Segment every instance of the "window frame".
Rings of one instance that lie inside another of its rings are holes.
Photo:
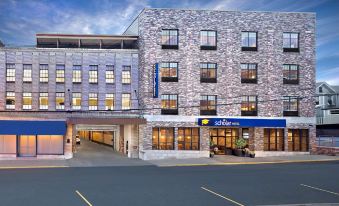
[[[152,150],[175,150],[175,131],[174,127],[153,127],[152,130]],[[165,147],[161,148],[160,140],[161,138],[161,130],[165,130],[166,131],[165,136],[164,138],[166,139],[165,142]],[[169,138],[170,140],[170,134],[172,134],[172,141],[168,141]],[[157,133],[155,137],[154,131],[155,132]],[[155,139],[157,139],[157,140],[155,143]],[[171,130],[173,131],[170,131]]]
[[[283,96],[283,116],[299,116],[299,106],[300,102],[299,101],[300,97],[296,96]],[[290,110],[292,109],[285,110],[285,102],[288,102],[288,107],[291,108],[291,104],[293,103],[290,101],[294,99],[298,100],[297,101],[297,110]],[[286,101],[287,100],[289,101]]]
[[[55,109],[58,110],[64,110],[65,108],[65,93],[63,92],[56,92],[55,95],[55,104],[56,102],[55,107]],[[59,106],[58,102],[58,98],[63,99],[63,104],[60,104]]]
[[[187,150],[198,151],[200,150],[200,128],[198,127],[179,127],[178,130],[177,142],[178,146],[178,150]],[[198,141],[199,142],[193,142],[193,136],[197,137]],[[197,148],[193,149],[193,145],[194,143],[197,144]],[[195,132],[192,131],[197,130],[197,135],[194,135]],[[186,148],[186,144],[190,145],[189,146],[189,149]],[[190,130],[189,134],[186,134],[187,130]],[[180,145],[183,145],[182,149],[180,147]],[[188,139],[190,139],[190,141],[185,141]],[[182,134],[181,136],[181,131],[183,131]],[[182,140],[179,139],[183,138],[182,139]]]
[[[285,130],[281,128],[264,128],[264,151],[285,151]],[[271,143],[271,138],[275,139],[274,140],[274,141],[275,142]],[[273,150],[271,147],[271,146],[273,143],[274,146]],[[274,133],[273,137],[271,131],[275,132]],[[279,133],[282,135],[278,136],[278,134]],[[278,145],[278,141],[279,139],[279,143]]]
[[[22,109],[25,110],[31,110],[32,108],[33,99],[32,98],[32,93],[30,92],[23,92],[22,95]],[[27,98],[30,103],[31,104],[25,104],[25,98]]]
[[[283,84],[299,84],[299,74],[300,66],[297,64],[283,64]],[[297,77],[296,79],[292,79],[290,78],[291,74],[291,68],[292,66],[296,66],[297,68]],[[285,77],[285,71],[286,71],[285,67],[287,67],[288,65],[288,78]]]
[[[162,29],[161,32],[161,45],[162,49],[179,49],[179,30],[177,29]],[[171,35],[171,31],[176,31],[176,44],[172,44],[170,43],[171,39],[172,38],[170,37],[175,35]],[[163,40],[164,36],[167,36],[168,40],[166,41],[170,42],[166,44]],[[164,31],[168,31],[169,33],[168,35],[164,35],[163,33]]]
[[[31,83],[32,81],[32,64],[23,64],[23,82],[26,83]]]
[[[113,111],[115,107],[115,94],[113,93],[106,93],[105,98],[105,110],[109,111]],[[108,106],[107,101],[110,100],[112,101],[112,105]]]
[[[132,104],[132,98],[131,93],[122,93],[121,96],[122,94],[121,98],[122,96],[121,101],[122,101],[121,105],[121,109],[124,110],[131,110]],[[127,99],[129,103],[128,107],[124,106],[124,95],[129,95],[129,99],[128,97]]]
[[[82,66],[80,65],[73,65],[72,74],[72,83],[74,84],[78,84],[82,83]],[[76,73],[79,72],[79,74]]]
[[[16,102],[16,96],[14,91],[6,91],[6,100],[5,105],[6,103],[5,108],[7,110],[15,110]],[[8,100],[12,100],[11,102],[13,103],[14,100],[14,104],[7,104],[8,102]],[[10,94],[12,95],[9,95]]]
[[[217,75],[218,67],[217,63],[205,62],[201,62],[200,65],[200,82],[203,83],[217,83]],[[208,77],[203,77],[204,70],[206,70],[206,73],[209,73],[209,70],[215,70],[214,73],[215,71],[215,76],[214,78]],[[210,68],[211,65],[215,65],[215,67],[214,68]],[[206,64],[207,67],[205,68],[202,66],[204,65]]]
[[[291,152],[309,152],[310,150],[310,144],[309,133],[309,129],[300,129],[288,128],[288,140],[287,150]],[[296,148],[297,144],[296,143],[297,136],[299,139],[299,143],[298,141],[299,147]],[[303,138],[306,138],[304,139],[305,145],[303,145]],[[304,151],[303,146],[305,146],[305,150]],[[305,134],[307,135],[304,135]]]
[[[39,95],[39,110],[48,110],[49,104],[49,97],[48,92],[40,92]],[[43,98],[47,98],[47,105],[42,105],[41,103]]]
[[[89,93],[88,98],[88,108],[91,112],[92,111],[98,110],[98,93]],[[91,101],[94,101],[96,104],[95,105],[91,105]]]
[[[179,63],[177,62],[161,62],[160,65],[160,71],[161,81],[164,82],[178,82]],[[176,76],[170,76],[172,75],[167,76],[163,76],[163,70],[166,69],[167,69],[169,74],[171,74],[171,70],[174,69],[176,70]],[[164,67],[164,64],[168,64],[168,67]],[[176,67],[172,67],[172,63],[174,65],[176,65]]]
[[[91,84],[98,84],[98,65],[90,65],[89,67],[88,76],[89,74],[88,78],[88,82]]]
[[[241,97],[241,116],[258,116],[258,96],[256,95],[246,95]],[[254,102],[255,104],[255,110],[250,110],[251,107],[250,107]],[[246,109],[247,107],[247,110],[243,110],[243,104],[247,104]],[[251,96],[252,97],[255,97],[255,103],[254,101],[250,101]],[[248,100],[244,101],[244,99],[245,98]]]
[[[6,66],[6,82],[15,82],[16,80],[16,64],[12,63],[7,63]]]
[[[114,66],[112,65],[106,65],[105,76],[105,80],[106,84],[114,84],[115,82],[115,77]]]
[[[200,115],[217,115],[217,95],[201,95],[200,98]],[[207,109],[202,110],[202,101],[207,101],[207,102],[206,106],[203,107],[207,107]],[[215,104],[213,105],[209,105],[209,102],[214,100],[212,99],[213,100],[208,99],[212,97],[214,97]],[[215,108],[213,109],[209,109],[210,107]],[[203,97],[206,97],[206,99],[203,99]]]
[[[258,32],[256,31],[242,31],[241,34],[241,50],[244,51],[258,51]],[[255,35],[256,41],[255,41],[256,43],[255,47],[250,46],[250,40],[249,42],[250,37],[250,33],[254,33]],[[248,44],[247,46],[245,46],[243,44],[243,33],[247,33],[247,38],[246,36]]]
[[[179,98],[178,94],[162,94],[161,97],[161,114],[164,115],[178,115],[178,104]],[[171,106],[170,107],[171,103],[171,100],[174,100],[170,98],[174,96],[176,96],[176,108],[174,109],[170,108]],[[166,101],[165,105],[169,105],[169,106],[164,108],[163,106],[163,102]],[[166,97],[167,95],[167,98],[162,98],[165,97]]]
[[[300,50],[300,33],[298,32],[283,32],[283,52],[299,52]],[[297,42],[297,46],[296,48],[292,48],[291,45],[291,34],[296,34],[298,35]],[[289,47],[285,47],[284,44],[285,46],[284,41],[285,41],[284,34],[289,34]]]
[[[73,92],[72,95],[72,110],[81,110],[82,104],[82,96],[81,92]],[[76,104],[78,99],[80,103],[79,105]]]
[[[39,67],[39,82],[42,83],[48,83],[49,81],[49,65],[47,64],[40,64]]]
[[[55,79],[56,77],[56,83],[65,83],[65,65],[59,64],[56,65],[56,71],[55,69],[56,74]],[[62,70],[62,73],[57,73],[60,72],[61,72]],[[61,68],[62,67],[64,68]]]
[[[123,85],[127,85],[131,84],[131,70],[123,70],[122,73],[122,77],[121,75],[122,79],[122,83]]]
[[[256,63],[242,63],[240,64],[241,72],[241,83],[248,83],[257,84],[258,78],[258,64]],[[243,70],[246,70],[247,74],[248,77],[250,76],[250,72],[251,70],[255,70],[255,77],[254,79],[248,78],[244,79],[246,78],[243,78]],[[251,69],[250,66],[252,66],[255,65],[255,69]],[[246,69],[245,69],[241,66],[246,65]]]
[[[217,50],[217,31],[215,30],[200,30],[200,49],[203,50]],[[216,33],[215,34],[215,45],[211,45],[208,43],[209,41],[208,37],[210,36],[208,34],[212,32]],[[207,37],[206,35],[207,43],[208,44],[203,44],[202,39],[203,35],[202,37],[202,32],[207,32]]]

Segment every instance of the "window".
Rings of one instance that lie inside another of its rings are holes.
[[[163,94],[162,96],[161,94],[161,114],[168,114],[177,115],[178,113],[178,95],[167,94]]]
[[[15,93],[13,92],[6,92],[6,109],[15,109]]]
[[[257,116],[257,96],[243,96],[241,100],[241,115],[244,116]]]
[[[131,82],[131,74],[129,70],[125,70],[127,71],[122,71],[122,84],[130,84]]]
[[[244,31],[241,36],[242,40],[242,51],[257,51],[257,32],[252,32]]]
[[[319,93],[323,93],[323,90],[321,86],[319,88]]]
[[[127,93],[123,94],[122,95],[122,109],[125,110],[131,109],[131,94]]]
[[[283,51],[286,52],[299,52],[299,33],[285,32],[283,34]]]
[[[202,95],[200,101],[200,115],[215,115],[217,114],[216,109],[216,104],[217,96],[215,95]]]
[[[264,151],[284,151],[284,129],[271,129],[265,128],[264,131]]]
[[[97,110],[98,108],[98,97],[97,93],[89,93],[89,110]]]
[[[298,116],[299,98],[295,96],[284,96],[283,99],[283,115],[286,116]]]
[[[288,151],[300,151],[305,152],[309,151],[309,138],[308,129],[288,129]]]
[[[178,49],[178,30],[176,29],[164,29],[162,30],[161,39],[162,45],[162,49]]]
[[[200,32],[200,46],[201,50],[216,50],[217,48],[216,42],[217,40],[217,36],[216,31],[213,31],[203,30],[201,31]]]
[[[40,77],[40,82],[48,82],[49,75],[48,70],[48,65],[44,64],[40,64],[39,68],[40,70],[40,75],[39,73]]]
[[[217,64],[213,63],[201,63],[200,65],[201,75],[200,80],[201,82],[210,83],[215,83],[217,82],[216,75]]]
[[[6,64],[6,81],[9,82],[15,82],[15,64]]]
[[[44,110],[48,109],[48,103],[49,105],[48,97],[48,93],[40,93],[39,98],[39,109]]]
[[[32,82],[32,65],[30,64],[24,64],[23,67],[23,82]]]
[[[153,128],[152,137],[152,149],[155,150],[173,150],[174,148],[174,128]]]
[[[232,150],[236,148],[235,143],[236,141],[239,137],[239,129],[237,128],[212,128],[208,131],[210,131],[210,140],[211,144],[217,146],[218,149],[217,154],[223,154],[232,155]]]
[[[242,138],[246,140],[247,142],[250,137],[249,132],[249,128],[242,128]]]
[[[199,150],[199,141],[200,137],[199,132],[199,128],[178,128],[178,150]]]
[[[114,110],[114,94],[106,94],[105,103],[105,109],[108,110]]]
[[[63,65],[56,65],[56,83],[64,83],[65,79],[65,66]]]
[[[65,97],[63,96],[65,96],[63,92],[61,92],[63,93],[59,92],[57,93],[56,94],[56,109],[58,110],[62,110],[64,109],[65,101]]]
[[[89,83],[97,83],[98,81],[98,66],[96,65],[90,65],[89,76]]]
[[[283,65],[283,83],[286,84],[298,84],[299,82],[299,66],[294,64],[287,64]]]
[[[178,63],[174,62],[164,62],[162,63],[161,64],[160,72],[161,76],[161,81],[164,82],[178,82]]]
[[[106,74],[105,72],[106,79],[106,83],[114,83],[114,69],[113,65],[107,65],[106,68]]]
[[[22,103],[23,109],[32,109],[32,93],[23,93],[23,101]]]
[[[257,83],[257,64],[250,64],[245,63],[241,64],[241,83]]]
[[[76,110],[80,110],[81,108],[81,93],[73,93],[72,96],[72,109]]]
[[[82,81],[82,73],[81,66],[79,65],[74,65],[73,67],[72,78],[72,82],[75,83],[81,83]]]

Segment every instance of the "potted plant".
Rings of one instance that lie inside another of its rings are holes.
[[[246,145],[246,140],[242,138],[238,138],[235,142],[235,147],[236,147],[233,151],[235,156],[243,156],[243,150]]]
[[[217,145],[213,143],[215,142],[211,141],[210,142],[210,157],[214,157],[217,147]]]

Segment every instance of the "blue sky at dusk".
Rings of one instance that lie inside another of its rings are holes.
[[[216,0],[199,0],[195,1],[185,0],[156,0],[152,1],[148,0],[122,0],[120,1],[114,0],[27,0],[0,0],[0,38],[5,44],[12,45],[35,45],[35,33],[62,33],[85,34],[121,34],[124,30],[140,12],[144,7],[163,8],[181,8],[223,10],[240,10],[306,12],[316,12],[317,16],[317,80],[339,85],[339,0],[226,0],[222,1]]]

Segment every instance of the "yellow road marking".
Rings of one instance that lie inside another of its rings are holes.
[[[321,191],[325,192],[339,196],[339,193],[334,192],[330,191],[315,187],[303,184],[299,184],[302,186],[310,188]]]
[[[87,205],[90,206],[94,206],[81,194],[78,190],[74,191],[84,200],[84,203],[85,201]]]
[[[231,199],[224,196],[208,189],[204,187],[202,187],[200,188],[208,192],[220,197],[233,203],[239,206],[244,206],[244,205]]]
[[[0,167],[0,170],[11,169],[32,169],[47,168],[67,168],[70,166],[7,166],[3,167]]]
[[[339,157],[338,159],[333,159],[315,160],[292,160],[280,161],[262,162],[229,162],[213,163],[189,164],[182,164],[168,165],[158,166],[161,167],[167,167],[186,166],[209,166],[228,165],[247,165],[266,164],[274,164],[293,163],[305,163],[320,162],[339,161]]]

